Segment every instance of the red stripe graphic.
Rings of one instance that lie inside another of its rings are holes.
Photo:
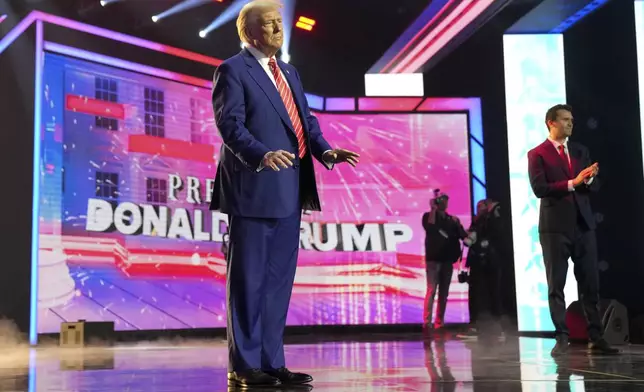
[[[129,143],[128,151],[133,152],[144,153],[152,155],[157,155],[165,157],[183,159],[191,161],[198,161],[208,163],[215,163],[214,156],[215,150],[213,145],[199,144],[181,140],[161,138],[147,135],[129,135]]]
[[[122,104],[99,100],[91,98],[68,94],[65,99],[66,109],[67,110],[91,115],[122,120],[125,120],[125,106]]]

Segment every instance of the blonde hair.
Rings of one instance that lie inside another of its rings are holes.
[[[279,11],[282,7],[281,1],[275,0],[253,0],[246,4],[241,10],[237,19],[236,24],[240,40],[246,44],[252,44],[252,40],[248,33],[250,25],[255,22],[261,13],[272,11]]]

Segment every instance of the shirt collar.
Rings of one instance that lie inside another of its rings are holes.
[[[548,137],[548,140],[552,143],[554,147],[558,150],[560,145],[563,145],[566,151],[567,149],[568,151],[568,139],[567,137],[563,143],[561,143],[559,142],[552,139],[553,138]]]
[[[263,53],[259,50],[249,45],[246,45],[246,48],[262,65],[267,66],[271,58],[270,58]],[[274,55],[272,58],[275,59]]]

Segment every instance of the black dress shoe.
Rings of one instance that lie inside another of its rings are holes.
[[[229,385],[244,387],[273,387],[281,385],[280,380],[267,374],[259,369],[252,369],[248,370],[229,372],[228,377]]]
[[[248,387],[230,386],[229,384],[227,391],[230,392],[251,391],[258,392],[309,392],[313,390],[313,386],[304,384],[300,385],[296,385],[272,387]]]
[[[600,339],[596,341],[589,342],[588,347],[589,352],[596,354],[607,354],[611,355],[618,354],[619,350],[610,346],[604,339]]]
[[[265,373],[277,379],[284,385],[290,385],[305,384],[309,383],[313,381],[313,379],[310,375],[302,373],[296,373],[289,371],[287,368],[283,367],[279,369],[265,370]]]
[[[569,350],[569,341],[567,337],[557,337],[557,341],[551,352],[552,357],[553,356],[557,356],[566,354]]]

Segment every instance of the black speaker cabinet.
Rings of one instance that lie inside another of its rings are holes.
[[[59,341],[59,347],[79,348],[90,345],[97,346],[112,346],[114,343],[114,322],[88,322],[84,320],[80,320],[77,322],[67,322],[61,323],[61,327]]]
[[[599,305],[600,315],[604,337],[607,342],[612,345],[622,345],[629,343],[629,324],[627,310],[624,305],[615,300],[601,300]],[[575,340],[588,340],[587,329],[587,324],[583,313],[582,304],[578,301],[574,301],[568,308],[566,312],[566,324],[570,332],[570,339]]]

